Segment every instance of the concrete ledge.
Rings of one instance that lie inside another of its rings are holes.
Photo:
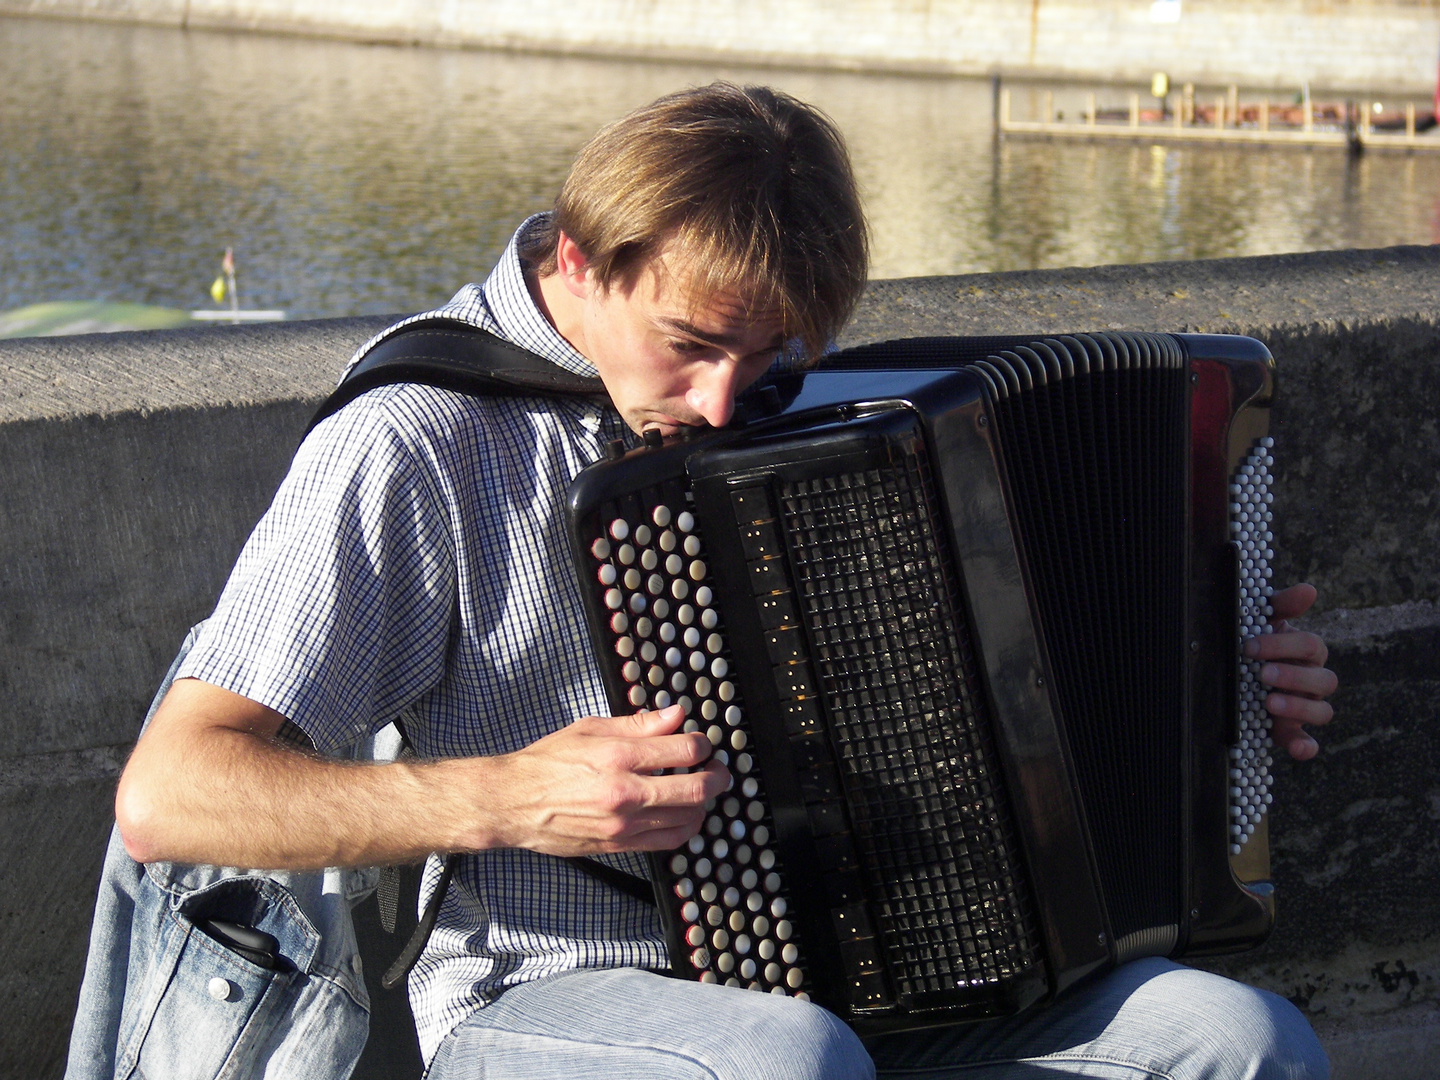
[[[1211,965],[1291,998],[1311,1015],[1333,1055],[1336,1078],[1431,1076],[1440,1051],[1440,890],[1440,738],[1432,721],[1440,712],[1440,569],[1436,566],[1440,318],[1435,294],[1440,248],[1402,249],[873,283],[844,343],[920,334],[1048,333],[1110,328],[1246,332],[1266,341],[1280,361],[1278,520],[1286,575],[1308,577],[1321,587],[1323,608],[1310,623],[1329,639],[1343,688],[1334,700],[1339,719],[1316,763],[1282,768],[1272,830],[1281,917],[1276,936],[1261,950]],[[0,810],[7,827],[0,836],[0,1013],[8,1018],[0,1049],[0,1078],[60,1075],[116,775],[153,689],[188,625],[206,615],[242,542],[273,492],[306,420],[353,349],[386,322],[385,318],[0,342]],[[395,1075],[395,1061],[374,1063],[363,1076]]]

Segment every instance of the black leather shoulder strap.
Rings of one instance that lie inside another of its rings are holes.
[[[473,394],[512,396],[555,395],[589,397],[609,403],[602,381],[572,374],[541,357],[470,324],[447,318],[431,318],[408,325],[376,345],[349,371],[312,420],[305,434],[321,421],[367,390],[390,383],[415,382]]]

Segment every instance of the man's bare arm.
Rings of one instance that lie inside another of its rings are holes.
[[[678,707],[624,718],[584,718],[511,755],[373,764],[338,761],[296,751],[274,740],[285,718],[256,702],[198,680],[182,679],[173,685],[125,768],[116,799],[117,820],[128,852],[139,861],[171,860],[276,869],[315,869],[327,866],[384,864],[419,859],[432,852],[520,847],[561,855],[675,848],[700,828],[706,801],[724,790],[730,778],[717,762],[696,773],[654,775],[660,770],[694,766],[711,750],[704,735],[676,733],[684,719]]]

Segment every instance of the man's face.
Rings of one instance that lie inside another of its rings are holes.
[[[724,426],[731,418],[735,397],[767,370],[784,345],[783,323],[778,312],[753,310],[740,295],[726,294],[696,306],[685,289],[689,278],[683,259],[662,255],[640,273],[632,288],[602,289],[592,283],[584,295],[580,349],[595,365],[623,419],[638,433],[653,427],[668,435],[690,426]]]

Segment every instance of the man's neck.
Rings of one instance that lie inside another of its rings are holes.
[[[583,325],[583,305],[565,285],[557,272],[542,277],[528,267],[524,270],[524,277],[532,299],[540,313],[550,324],[580,355],[585,356]]]

